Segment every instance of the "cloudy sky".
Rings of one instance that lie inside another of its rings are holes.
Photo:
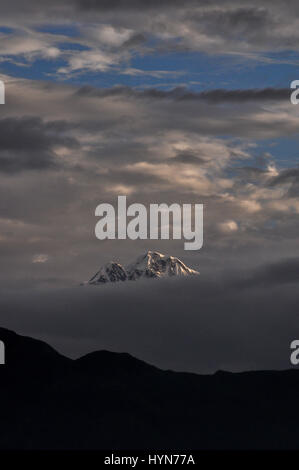
[[[229,291],[241,293],[244,309],[257,288],[263,291],[261,305],[273,306],[273,290],[280,289],[284,301],[274,307],[281,310],[281,323],[286,306],[286,292],[298,283],[299,261],[298,233],[299,195],[298,139],[299,107],[290,104],[290,82],[299,78],[299,6],[297,1],[246,1],[106,0],[23,1],[11,0],[0,5],[0,78],[6,85],[6,104],[0,106],[0,248],[2,297],[6,303],[18,293],[22,305],[45,289],[64,289],[73,297],[72,291],[81,281],[90,278],[100,265],[112,259],[125,263],[149,249],[176,255],[192,267],[201,270],[201,292],[205,295],[227,282]],[[94,234],[96,205],[103,202],[116,203],[117,195],[127,195],[129,202],[154,203],[204,203],[204,248],[197,252],[184,251],[182,241],[98,241]],[[41,335],[40,322],[24,313],[23,330]],[[223,315],[231,311],[231,295],[207,310]],[[200,301],[197,287],[188,287],[188,298],[195,315]],[[75,331],[58,343],[56,334],[42,331],[55,344],[74,344]],[[109,343],[93,337],[92,347],[109,347]],[[7,314],[3,326],[11,326]],[[243,363],[244,368],[251,364],[248,358]],[[292,305],[298,304],[292,292]],[[142,291],[144,300],[150,293]]]

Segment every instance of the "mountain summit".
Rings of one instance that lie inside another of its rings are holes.
[[[188,267],[180,260],[178,258],[171,256],[166,256],[160,253],[151,251],[147,251],[146,253],[138,257],[136,261],[124,267],[119,263],[111,261],[101,268],[86,284],[96,285],[105,283],[132,280],[136,280],[140,278],[157,278],[177,276],[182,276],[199,275],[199,272]]]

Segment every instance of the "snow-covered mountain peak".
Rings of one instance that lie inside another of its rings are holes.
[[[134,280],[143,277],[157,278],[175,276],[181,275],[185,276],[192,275],[198,275],[199,272],[187,267],[184,263],[177,258],[172,256],[167,256],[158,252],[147,251],[147,253],[141,256],[133,263],[127,266],[126,270],[130,280]]]
[[[179,276],[199,275],[199,272],[188,267],[180,260],[178,258],[171,256],[167,256],[158,252],[148,251],[146,253],[138,257],[135,262],[128,265],[124,268],[121,264],[111,261],[101,268],[87,283],[93,285],[112,282],[131,280],[136,280],[140,278],[157,278]]]
[[[116,262],[110,261],[102,267],[100,269],[88,282],[88,284],[100,284],[108,282],[112,282],[123,281],[127,280],[127,274],[123,266]]]

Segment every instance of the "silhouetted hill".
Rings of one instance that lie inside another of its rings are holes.
[[[0,435],[0,449],[164,449],[278,449],[299,448],[299,413],[297,403],[299,384],[299,370],[249,372],[237,374],[222,372],[207,376],[161,370],[129,355],[104,351],[91,353],[75,361],[65,358],[43,342],[18,335],[10,331],[0,328],[0,339],[6,344],[6,364],[0,366],[0,420],[3,431]]]
[[[37,340],[29,337],[18,335],[14,332],[4,328],[0,328],[0,339],[6,344],[6,361],[11,366],[19,367],[21,364],[26,367],[30,364],[30,368],[38,367],[47,364],[48,367],[62,363],[71,362],[71,360],[58,353],[57,351],[43,341]]]

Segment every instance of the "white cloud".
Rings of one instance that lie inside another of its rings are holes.
[[[238,223],[233,220],[227,220],[229,221],[222,222],[218,224],[219,228],[222,233],[226,233],[226,234],[238,231]]]
[[[35,255],[34,255],[32,259],[32,263],[44,263],[48,261],[49,260],[49,256],[46,254],[37,254]]]
[[[63,74],[67,74],[78,71],[82,72],[87,70],[93,72],[97,71],[106,72],[112,67],[120,63],[122,59],[121,55],[115,53],[111,53],[99,50],[90,50],[86,51],[82,51],[69,54],[68,62],[67,66],[59,68],[57,72]]]

